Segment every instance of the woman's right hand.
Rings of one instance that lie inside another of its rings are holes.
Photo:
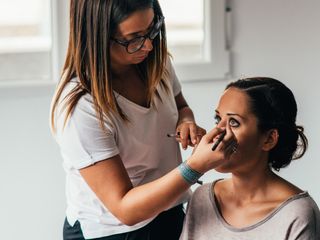
[[[201,173],[204,173],[221,165],[224,161],[228,160],[231,155],[234,151],[234,149],[237,145],[237,142],[235,136],[232,131],[230,126],[226,125],[228,126],[223,128],[216,127],[206,134],[202,138],[200,142],[196,147],[193,152],[192,156],[187,160],[188,165],[193,169]],[[212,150],[213,142],[215,142],[219,136],[226,129],[226,135],[213,152]]]

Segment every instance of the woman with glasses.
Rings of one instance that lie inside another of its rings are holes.
[[[188,106],[181,92],[181,88],[170,61],[166,45],[166,35],[163,15],[157,0],[71,0],[70,11],[70,33],[68,50],[62,77],[53,99],[51,113],[51,126],[56,140],[60,148],[66,173],[66,185],[67,207],[63,234],[65,239],[153,239],[178,239],[181,231],[184,215],[182,204],[188,200],[190,185],[196,182],[201,175],[221,162],[224,158],[211,150],[212,140],[220,131],[216,130],[203,137],[208,154],[195,154],[183,164],[177,139],[183,148],[197,144],[206,131],[196,125],[192,111]],[[168,133],[175,133],[176,139],[167,137]]]

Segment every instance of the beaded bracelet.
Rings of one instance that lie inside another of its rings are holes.
[[[178,167],[180,172],[182,176],[186,181],[187,182],[191,185],[195,184],[196,183],[202,184],[202,181],[197,180],[203,175],[190,167],[186,162],[182,162]]]

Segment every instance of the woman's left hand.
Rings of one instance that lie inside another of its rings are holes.
[[[193,147],[199,143],[202,137],[202,136],[206,134],[206,130],[200,127],[193,121],[183,121],[178,124],[178,125],[176,129],[176,134],[180,137],[175,139],[181,143],[183,149],[187,149],[188,145],[189,146]]]

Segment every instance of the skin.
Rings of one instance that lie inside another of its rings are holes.
[[[213,191],[219,204],[221,214],[228,223],[235,227],[243,227],[251,225],[261,220],[288,198],[301,192],[302,190],[273,173],[268,166],[268,155],[270,150],[277,144],[278,138],[278,133],[275,128],[263,133],[258,130],[257,125],[258,121],[255,115],[251,111],[249,103],[249,97],[239,89],[233,88],[226,90],[220,100],[216,113],[216,117],[218,126],[229,126],[228,128],[238,143],[237,152],[231,155],[229,160],[218,166],[215,170],[225,173],[231,173],[231,178],[219,181],[215,184]]]
[[[154,17],[154,12],[152,8],[144,10],[137,11],[122,22],[118,26],[117,32],[114,37],[120,40],[129,41],[135,37],[145,35],[152,26]],[[125,47],[112,41],[111,49],[111,53],[112,65],[113,70],[119,72],[123,69],[127,68],[133,64],[137,64],[143,61],[147,57],[149,53],[153,48],[152,41],[147,38],[142,48],[138,51],[132,54],[128,54]]]
[[[99,162],[91,166],[81,169],[80,173],[89,186],[101,201],[111,212],[116,217],[123,223],[127,225],[133,225],[156,215],[170,207],[190,186],[183,178],[177,168],[173,170],[164,176],[152,182],[137,187],[133,187],[125,168],[119,155],[113,157]],[[113,81],[114,90],[131,101],[144,107],[149,107],[145,93],[145,86],[139,77],[134,65],[142,61],[146,55],[151,52],[153,47],[151,41],[147,39],[142,49],[133,54],[128,54],[123,46],[113,43],[111,47],[111,54]],[[212,139],[222,131],[216,128],[204,136],[198,145],[199,151],[197,151],[187,160],[189,165],[197,171],[201,172],[205,172],[215,167],[224,160],[224,153],[220,151],[215,152],[211,151]],[[181,143],[184,148],[189,144],[189,135],[193,144],[198,144],[197,134],[203,135],[205,131],[196,125],[194,119],[192,111],[188,106],[181,92],[175,98],[177,107],[179,112],[179,120],[177,124],[177,131],[181,131]],[[135,36],[145,34],[150,26],[154,17],[153,9],[147,9],[134,13],[118,25],[117,38],[124,40],[128,40]],[[130,78],[126,77],[130,74]]]

